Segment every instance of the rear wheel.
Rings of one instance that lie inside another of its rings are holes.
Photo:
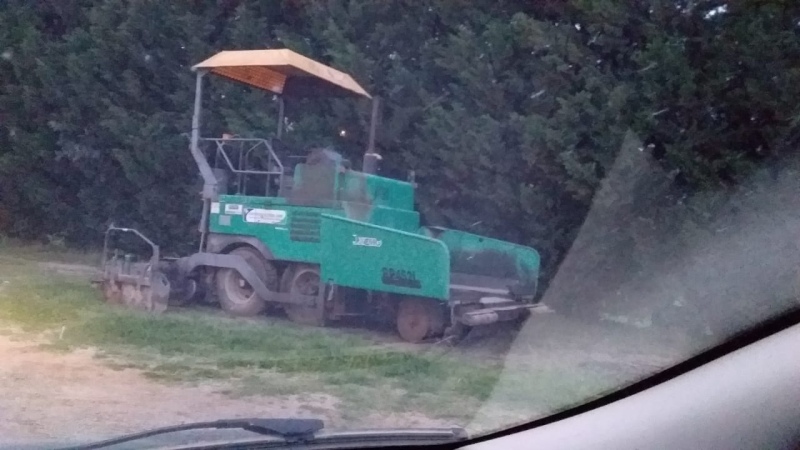
[[[252,286],[234,269],[225,268],[217,271],[216,280],[217,291],[221,307],[225,311],[232,314],[242,316],[251,316],[259,314],[265,310],[266,300],[257,295]],[[271,263],[267,261],[254,249],[247,247],[241,247],[234,250],[229,254],[240,256],[245,259],[268,289],[278,291],[278,278],[276,269]]]
[[[294,293],[304,295],[318,296],[321,288],[321,280],[318,267],[304,264],[299,264],[287,268],[282,283],[284,292]],[[285,311],[289,319],[300,324],[314,326],[323,326],[325,322],[325,307],[324,302],[318,301],[315,305],[311,306],[291,304],[285,305]]]
[[[445,321],[443,308],[434,300],[415,297],[405,297],[400,302],[397,309],[397,316],[396,320],[397,330],[400,336],[405,340],[412,343],[418,343],[428,338],[441,334],[444,329]]]

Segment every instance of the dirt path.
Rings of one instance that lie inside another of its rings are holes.
[[[221,393],[224,387],[220,385],[180,386],[159,384],[144,377],[139,371],[131,369],[116,370],[103,365],[87,350],[68,353],[54,353],[40,349],[37,343],[17,340],[4,334],[0,340],[0,444],[7,442],[45,441],[51,439],[77,439],[96,438],[171,424],[236,417],[313,417],[325,419],[328,428],[348,425],[337,411],[338,399],[327,394],[311,393],[302,396],[292,395],[274,397],[252,396],[245,398],[231,398]],[[435,425],[436,421],[418,415],[402,414],[387,416],[370,415],[355,426],[416,426]]]

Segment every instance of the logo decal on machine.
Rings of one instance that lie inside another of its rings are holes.
[[[417,279],[414,271],[389,268],[384,267],[382,270],[382,282],[387,285],[391,285],[416,289],[421,289],[421,282]]]
[[[287,215],[286,211],[282,210],[252,209],[246,210],[244,220],[249,223],[270,224],[280,224],[284,222]]]
[[[377,247],[382,247],[382,240],[372,237],[367,237],[363,236],[353,235],[352,245],[356,246]]]

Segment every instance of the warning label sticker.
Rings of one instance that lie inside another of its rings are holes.
[[[243,206],[240,204],[226,204],[224,209],[225,213],[226,214],[237,215],[241,215],[243,211]]]

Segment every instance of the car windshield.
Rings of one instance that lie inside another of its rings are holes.
[[[0,446],[87,442],[158,427],[234,418],[319,418],[327,431],[461,427],[473,436],[502,430],[587,403],[674,366],[756,325],[800,306],[800,5],[784,1],[381,1],[260,2],[240,0],[180,2],[109,0],[38,1],[6,0],[0,4],[0,367]],[[181,439],[201,439],[201,433],[182,432]]]

